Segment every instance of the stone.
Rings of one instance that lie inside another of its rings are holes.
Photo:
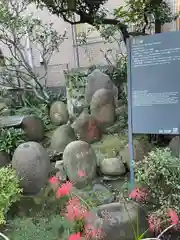
[[[112,91],[105,89],[100,89],[96,91],[92,98],[90,105],[91,115],[95,118],[96,118],[99,123],[103,129],[108,127],[114,124],[115,120],[115,104],[113,95]]]
[[[172,155],[179,158],[180,156],[180,137],[178,136],[175,137],[171,140],[169,144],[169,148],[171,149]]]
[[[101,229],[102,231],[103,236],[103,240],[110,240],[108,239],[117,240],[121,239],[126,240],[132,240],[134,239],[134,235],[133,228],[136,230],[138,228],[140,234],[144,233],[148,229],[148,225],[146,213],[135,203],[131,201],[126,201],[128,202],[123,201],[125,202],[119,202],[102,205],[97,207],[98,208],[94,211],[86,218],[85,223],[88,227],[90,231],[94,229]],[[148,231],[143,237],[145,238],[149,236]],[[92,238],[92,240],[95,240],[95,238]]]
[[[51,169],[50,161],[48,157],[48,155],[46,151],[39,143],[30,141],[19,145],[15,151],[12,160],[12,167],[16,170],[17,174],[21,181],[20,180],[20,185],[23,189],[23,193],[32,195],[37,194],[39,193],[46,183],[48,179],[48,175]]]
[[[63,160],[58,160],[57,162],[56,160],[55,167],[56,169],[60,170],[64,163],[63,164]]]
[[[10,157],[9,154],[4,151],[0,151],[0,168],[8,165],[9,163],[10,165],[11,159]]]
[[[145,156],[147,156],[151,149],[151,146],[146,141],[142,139],[142,140],[135,139],[133,140],[134,156],[134,160],[135,162],[142,161]],[[130,169],[130,158],[128,144],[126,144],[126,146],[122,149],[121,149],[119,153],[120,157],[121,158],[123,163]]]
[[[101,129],[100,129],[98,121],[92,116],[87,113],[85,113],[83,112],[76,120],[73,124],[73,127],[75,132],[78,137],[79,140],[81,140],[85,141],[89,143],[95,142],[100,140],[102,135]]]
[[[58,177],[59,181],[62,182],[66,182],[67,180],[67,175],[64,169],[64,167],[62,164],[60,168],[59,166],[59,169],[57,173],[56,172],[56,177]]]
[[[68,144],[64,151],[63,155],[64,167],[67,175],[70,181],[73,182],[79,187],[86,185],[86,184],[91,182],[96,176],[96,166],[97,168],[96,161],[96,156],[91,147],[87,142],[82,141],[78,140],[80,141],[75,141]]]
[[[107,188],[101,184],[94,184],[93,189],[93,195],[97,197],[100,200],[98,201],[102,203],[100,204],[107,204],[113,202],[114,198],[114,197],[111,191]]]
[[[118,94],[118,90],[117,88],[111,80],[109,76],[103,73],[98,69],[95,69],[92,73],[88,75],[87,80],[87,84],[85,90],[85,97],[87,104],[90,104],[92,97],[96,91],[103,88],[105,89],[112,90],[114,98],[117,99]]]
[[[123,193],[124,191],[127,187],[129,182],[129,178],[127,176],[110,178],[109,176],[108,178],[105,176],[103,176],[103,182],[106,184],[108,184],[108,186],[111,186],[111,190],[114,192]],[[115,196],[118,197],[120,196]]]
[[[57,126],[64,124],[66,124],[68,120],[68,112],[67,107],[65,103],[60,101],[58,101],[54,102],[51,106],[50,111],[50,118],[52,123]]]
[[[100,164],[100,170],[103,174],[107,175],[120,176],[125,174],[126,170],[125,166],[121,159],[117,158],[105,158]]]
[[[51,142],[51,146],[50,146],[53,151],[58,152],[63,152],[66,146],[73,141],[77,139],[76,138],[74,131],[70,126],[66,124],[59,127],[55,130],[53,136],[52,134]]]
[[[39,117],[35,116],[31,115],[33,116],[27,116],[23,118],[21,125],[21,127],[24,131],[29,142],[30,141],[35,141],[39,142],[43,140],[44,138],[45,131],[44,128],[44,124],[42,120]]]
[[[82,189],[80,189],[73,187],[73,192],[77,195],[79,196],[87,202],[89,202],[94,205],[96,206],[104,204],[106,204],[110,203],[114,201],[114,197],[112,192],[107,188],[101,184],[94,184],[94,185],[86,187]]]

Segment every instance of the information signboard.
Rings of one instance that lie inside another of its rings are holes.
[[[129,42],[129,84],[131,96],[130,97],[131,101],[130,103],[132,111],[132,132],[140,134],[179,134],[180,130],[180,31],[175,32],[169,32],[147,36],[143,36],[132,39]]]
[[[131,188],[134,188],[134,164],[133,141],[133,134],[167,134],[176,135],[180,134],[180,31],[169,32],[147,36],[142,36],[130,39],[128,42],[128,128],[129,140]]]

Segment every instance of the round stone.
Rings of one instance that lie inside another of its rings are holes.
[[[20,144],[15,151],[12,160],[12,167],[16,170],[17,174],[20,179],[20,184],[23,189],[23,193],[28,194],[38,194],[47,181],[49,172],[51,168],[50,163],[50,161],[48,155],[46,151],[39,143],[35,142],[25,142],[27,143]]]
[[[22,122],[21,126],[25,133],[28,140],[31,141],[35,141],[39,142],[43,140],[44,138],[44,126],[43,121],[39,118],[35,116],[26,116],[28,117],[24,117]]]
[[[71,181],[77,185],[81,186],[82,185],[83,186],[87,184],[87,182],[91,182],[96,176],[96,166],[97,168],[96,161],[96,156],[91,147],[87,142],[81,141],[74,141],[67,145],[67,146],[64,151],[63,155],[64,167],[68,177],[70,181]]]
[[[53,103],[50,109],[50,116],[51,122],[55,125],[59,126],[59,125],[67,123],[68,119],[68,112],[66,104],[60,101],[57,101]]]
[[[100,90],[96,91],[92,98],[90,105],[91,113],[92,116],[96,118],[103,128],[109,127],[110,126],[114,124],[115,120],[115,104],[114,97],[112,91],[105,89],[98,89]]]

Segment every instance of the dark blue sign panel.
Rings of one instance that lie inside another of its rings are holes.
[[[132,128],[132,133],[157,134],[180,134],[180,31],[176,32],[171,32],[146,36],[138,37],[130,40],[129,53],[129,62],[130,66],[129,73],[129,83],[131,95],[131,106]]]

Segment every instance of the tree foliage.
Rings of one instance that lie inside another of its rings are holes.
[[[47,77],[48,65],[52,56],[55,51],[59,51],[59,47],[66,37],[66,33],[60,34],[54,29],[52,24],[43,24],[41,20],[33,17],[33,13],[28,15],[26,11],[28,7],[29,1],[27,0],[0,0],[0,44],[4,46],[10,52],[2,58],[2,53],[0,58],[3,59],[3,63],[1,62],[1,84],[6,86],[21,87],[22,82],[28,87],[32,88],[38,98],[45,102],[49,102],[49,97],[43,84],[47,82]],[[30,63],[27,51],[27,45],[28,37],[30,42],[34,45],[40,56],[42,57],[44,70],[43,76],[39,76],[37,72],[34,69],[32,64]]]
[[[63,18],[67,22],[74,24],[87,23],[94,26],[98,27],[101,25],[113,25],[118,27],[122,34],[125,42],[130,35],[144,35],[148,29],[149,26],[154,24],[156,34],[161,31],[161,27],[165,22],[170,22],[176,17],[172,15],[169,5],[168,5],[165,0],[127,0],[125,6],[120,6],[114,11],[115,17],[107,17],[109,16],[105,10],[104,12],[103,6],[108,0],[30,0],[33,2],[42,7],[47,7],[51,13]],[[136,31],[130,32],[128,27],[131,22],[137,26]],[[78,20],[73,18],[74,15],[78,16]]]

